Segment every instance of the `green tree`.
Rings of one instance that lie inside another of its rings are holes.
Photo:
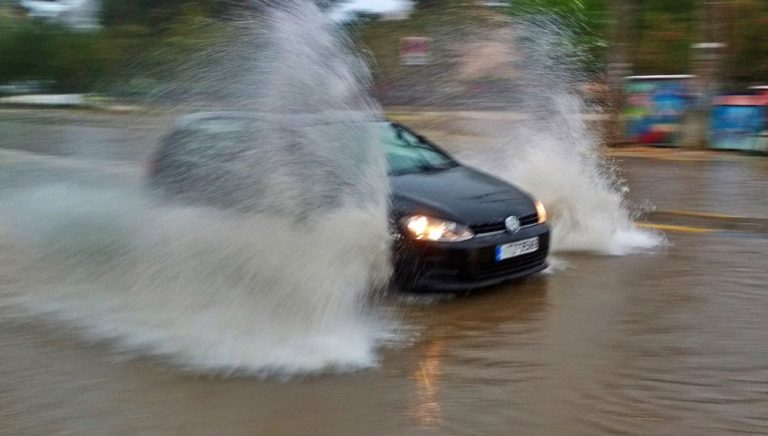
[[[730,24],[727,29],[727,43],[725,67],[725,72],[728,77],[737,82],[764,82],[768,80],[768,3],[762,0],[736,0],[732,3]]]
[[[582,56],[584,67],[589,71],[597,71],[602,69],[606,54],[609,17],[606,1],[611,0],[517,0],[510,3],[508,10],[511,15],[517,17],[526,17],[548,15],[553,17],[560,21],[565,30],[573,36],[575,45],[583,51]]]

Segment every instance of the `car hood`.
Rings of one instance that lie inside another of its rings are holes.
[[[524,216],[536,213],[532,198],[513,185],[469,167],[458,166],[453,168],[434,172],[418,173],[390,176],[393,203],[395,214],[400,216],[408,214],[421,213],[469,225],[477,225],[501,222],[510,215]]]

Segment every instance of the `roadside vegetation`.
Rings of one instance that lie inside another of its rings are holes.
[[[226,35],[229,19],[255,3],[249,1],[215,0],[104,0],[99,31],[81,32],[23,17],[17,12],[0,8],[0,85],[17,81],[37,80],[50,81],[58,92],[98,92],[122,95],[144,93],[169,77],[190,53],[198,52]],[[693,0],[621,0],[628,3],[631,13],[626,28],[618,29],[627,40],[625,56],[635,74],[669,74],[690,72],[692,59],[691,43],[701,42],[700,2]],[[401,37],[426,35],[454,25],[481,28],[493,13],[476,3],[457,0],[419,0],[410,19],[398,21],[381,20],[374,14],[363,14],[348,27],[368,53],[377,82],[393,81],[399,66],[399,46]],[[768,3],[764,0],[730,0],[725,2],[721,33],[726,44],[723,72],[724,81],[735,86],[768,81]],[[604,71],[611,46],[611,30],[616,18],[610,0],[516,0],[507,8],[496,11],[514,16],[546,12],[560,20],[584,52],[584,71],[598,73]],[[327,0],[322,2],[327,7],[336,2]]]
[[[496,9],[513,17],[521,17],[545,14],[560,21],[564,29],[573,36],[575,42],[583,51],[583,70],[595,73],[605,71],[612,42],[612,27],[618,20],[616,3],[625,2],[629,16],[621,18],[627,26],[617,29],[613,38],[621,37],[626,44],[625,56],[634,74],[675,74],[690,73],[693,59],[692,44],[699,42],[715,42],[702,35],[702,27],[718,26],[721,39],[726,45],[723,55],[723,78],[726,83],[740,85],[768,81],[768,3],[764,0],[729,0],[721,3],[722,16],[713,17],[713,22],[702,21],[700,0],[514,0],[509,7]],[[468,25],[483,15],[475,4],[468,6],[466,2],[449,1],[445,2],[416,2],[422,4],[408,21],[373,21],[366,16],[359,31],[365,44],[376,58],[376,72],[386,78],[397,63],[398,39],[404,36],[419,36],[446,23]]]
[[[190,54],[207,47],[224,34],[226,26],[214,16],[211,10],[197,4],[188,4],[158,16],[149,13],[141,14],[108,7],[119,2],[106,2],[102,22],[106,24],[94,31],[80,31],[34,19],[16,16],[0,16],[0,84],[27,81],[43,81],[51,83],[52,92],[100,92],[119,95],[138,94],[149,91],[161,81],[166,79]]]

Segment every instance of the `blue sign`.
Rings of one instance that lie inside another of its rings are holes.
[[[710,142],[711,148],[757,151],[761,148],[760,136],[765,127],[766,107],[761,105],[718,105],[712,109]]]

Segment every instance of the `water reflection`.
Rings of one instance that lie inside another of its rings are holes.
[[[424,428],[435,429],[439,428],[442,421],[440,398],[440,383],[442,376],[441,366],[443,357],[444,339],[439,338],[426,344],[424,355],[417,367],[410,376],[416,387],[416,391],[412,400],[413,404],[409,408],[410,413]]]
[[[526,379],[535,368],[530,365],[530,347],[535,346],[541,326],[540,320],[547,306],[548,277],[540,276],[528,280],[449,301],[436,302],[427,306],[413,307],[410,315],[423,326],[425,334],[418,359],[409,375],[413,388],[406,413],[424,429],[437,430],[444,428],[444,402],[453,403],[456,398],[445,398],[444,386],[447,376],[454,380],[460,380],[467,376],[466,365],[473,366],[471,373],[476,382],[493,385],[502,382],[513,382]],[[506,353],[507,361],[498,366],[499,350],[517,350],[511,355]],[[456,368],[456,362],[460,362],[465,368]]]

